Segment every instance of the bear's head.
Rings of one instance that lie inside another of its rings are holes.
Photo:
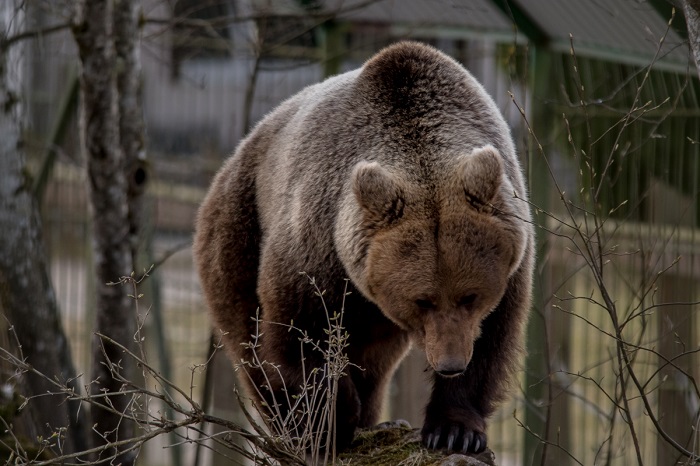
[[[354,209],[346,209],[346,216],[355,214],[355,230],[341,241],[354,245],[343,260],[353,281],[368,299],[374,302],[389,319],[408,332],[425,351],[431,367],[442,376],[454,376],[462,373],[470,362],[475,342],[479,337],[482,322],[497,307],[505,292],[509,278],[519,266],[525,250],[527,228],[518,214],[518,207],[528,209],[523,201],[515,199],[513,187],[505,175],[502,158],[493,146],[484,146],[460,157],[443,178],[430,183],[419,182],[409,176],[403,176],[376,162],[359,162],[352,172],[350,202],[355,203]]]

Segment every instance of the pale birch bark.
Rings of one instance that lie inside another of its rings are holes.
[[[48,271],[48,265],[42,238],[42,228],[37,201],[34,197],[27,171],[22,141],[23,110],[21,85],[23,76],[23,41],[16,41],[10,47],[4,39],[20,34],[24,21],[24,2],[20,0],[6,0],[0,3],[0,236],[0,311],[9,322],[21,346],[21,352],[31,366],[47,376],[59,380],[79,394],[80,390],[72,360],[70,348],[62,327],[58,306]],[[46,396],[49,392],[58,392],[57,387],[46,380],[33,374],[26,374],[20,378],[22,395],[32,398],[28,405],[37,435],[48,439],[57,428],[66,427],[66,441],[62,447],[53,449],[55,453],[70,453],[87,449],[84,427],[84,413],[76,402],[66,402],[66,394]]]

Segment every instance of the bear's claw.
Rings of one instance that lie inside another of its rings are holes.
[[[440,427],[437,427],[434,432],[429,434],[428,437],[426,441],[426,446],[430,449],[436,449],[438,448],[439,440],[440,442],[441,431]]]
[[[462,449],[462,453],[467,453],[468,451],[474,435],[472,431],[466,431],[464,435]]]
[[[447,439],[447,449],[451,451],[454,444],[455,438],[457,437],[458,433],[458,429],[455,425],[450,431],[450,432]]]
[[[468,453],[480,453],[486,448],[486,435],[482,432],[476,430],[466,429],[457,424],[452,424],[449,429],[447,436],[443,438],[441,434],[443,430],[441,426],[436,427],[431,432],[428,428],[423,430],[423,442],[427,449],[434,449],[445,448],[451,451],[460,451],[465,454]]]

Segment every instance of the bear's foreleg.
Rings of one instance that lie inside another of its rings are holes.
[[[349,352],[353,366],[349,367],[349,372],[359,393],[361,405],[361,414],[358,427],[371,427],[377,423],[381,415],[388,387],[400,362],[406,355],[410,347],[410,341],[407,333],[387,319],[378,310],[371,314],[376,320],[371,321],[372,332],[364,332],[364,338],[359,337],[360,331],[355,328],[355,335],[351,334],[351,339],[355,338],[350,345]],[[362,321],[367,322],[368,318]]]
[[[360,397],[351,377],[346,375],[340,377],[337,384],[334,409],[331,404],[329,385],[330,380],[326,378],[323,359],[308,353],[302,357],[299,351],[299,342],[288,342],[284,347],[280,347],[281,336],[269,329],[270,333],[263,335],[260,351],[261,359],[265,361],[264,365],[256,370],[249,370],[258,402],[263,402],[261,409],[268,417],[267,423],[278,434],[301,438],[310,434],[313,438],[313,445],[320,445],[322,449],[327,448],[326,439],[330,424],[334,422],[336,451],[340,451],[349,447],[360,418]],[[270,341],[275,343],[267,346]],[[278,326],[277,331],[283,328]]]

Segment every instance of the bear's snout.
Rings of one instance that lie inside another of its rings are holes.
[[[457,326],[451,316],[452,312],[429,312],[425,317],[424,321],[425,343],[425,350],[428,362],[436,373],[444,377],[455,377],[465,372],[473,354],[473,343],[475,339],[472,329],[469,328],[470,320],[466,319]]]

